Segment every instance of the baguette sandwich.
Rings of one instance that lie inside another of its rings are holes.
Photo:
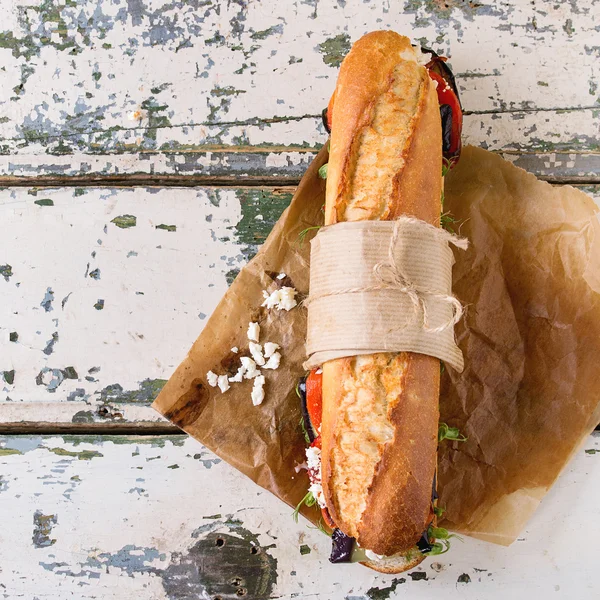
[[[333,530],[332,561],[358,560],[379,572],[399,573],[418,565],[427,554],[437,554],[447,549],[447,532],[436,526],[436,475],[439,409],[440,361],[434,357],[408,352],[371,354],[333,360],[312,371],[299,386],[304,422],[312,445],[307,450],[307,464],[312,487],[303,501],[320,505],[326,525]],[[412,47],[409,39],[390,31],[376,31],[356,41],[341,67],[335,91],[323,118],[331,136],[326,188],[325,226],[345,221],[398,219],[402,214],[412,216],[439,227],[442,213],[443,175],[460,153],[461,108],[454,80],[443,59],[430,51]]]

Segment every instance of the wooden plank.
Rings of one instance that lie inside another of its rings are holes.
[[[521,537],[508,549],[467,538],[454,544],[449,553],[426,561],[411,574],[384,576],[358,566],[331,565],[328,561],[329,539],[303,522],[293,523],[291,509],[247,480],[192,439],[182,436],[164,437],[0,436],[0,512],[11,517],[4,520],[0,548],[0,587],[6,598],[64,599],[69,598],[116,600],[137,596],[157,600],[205,598],[264,600],[271,598],[299,598],[365,600],[405,597],[429,600],[439,594],[451,599],[475,598],[528,600],[531,596],[565,598],[582,596],[597,588],[597,559],[594,551],[582,551],[582,539],[590,540],[600,535],[600,511],[597,500],[600,489],[600,436],[590,437],[544,500]]]
[[[0,216],[4,233],[0,240],[0,422],[4,431],[61,430],[70,425],[91,430],[135,425],[165,427],[167,423],[149,406],[196,338],[233,277],[255,252],[291,198],[294,188],[239,188],[204,188],[110,188],[8,189],[0,191]],[[583,190],[600,200],[600,186],[586,186]]]
[[[215,189],[16,189],[0,191],[0,211],[4,233],[0,241],[0,283],[3,301],[0,305],[0,422],[110,423],[124,421],[158,421],[160,416],[148,407],[195,339],[213,309],[241,266],[254,254],[291,198],[292,189]]]
[[[273,170],[287,166],[286,153],[313,149],[326,139],[317,117],[332,91],[341,59],[354,40],[367,31],[386,27],[413,34],[417,40],[451,56],[466,111],[466,141],[496,149],[526,149],[530,152],[566,150],[595,153],[598,149],[598,13],[593,0],[576,3],[565,0],[540,5],[509,0],[498,6],[458,2],[436,3],[420,0],[403,3],[348,3],[335,0],[280,2],[265,0],[259,3],[174,0],[131,5],[85,0],[39,0],[35,3],[3,0],[6,11],[0,30],[0,50],[6,70],[0,72],[0,105],[3,109],[0,124],[1,175],[49,174],[206,172],[211,166],[210,153],[247,146],[271,148],[268,154],[283,151],[284,163]],[[243,162],[232,161],[233,168],[243,172]],[[250,160],[250,174],[259,167]]]

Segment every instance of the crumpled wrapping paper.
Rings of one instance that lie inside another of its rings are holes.
[[[466,360],[463,373],[444,369],[440,402],[441,420],[459,428],[469,441],[440,443],[438,485],[446,527],[495,543],[508,544],[514,540],[570,458],[600,419],[600,378],[597,365],[600,354],[600,227],[595,204],[588,196],[569,186],[553,187],[487,151],[467,146],[458,165],[446,178],[445,207],[456,219],[455,229],[471,240],[469,251],[456,251],[452,290],[466,307],[466,315],[456,328],[457,340]],[[261,308],[263,290],[291,284],[303,298],[308,293],[310,244],[298,241],[301,230],[321,223],[325,186],[316,171],[328,158],[324,148],[308,169],[290,205],[255,258],[240,272],[189,352],[153,405],[158,411],[261,486],[294,507],[305,494],[309,483],[304,470],[297,473],[294,467],[304,462],[305,443],[300,426],[300,406],[294,390],[305,358],[306,309],[300,306],[288,312]],[[252,319],[261,322],[261,342],[274,341],[283,348],[280,369],[266,372],[265,403],[255,408],[250,399],[251,381],[235,384],[224,394],[206,384],[206,371],[235,373],[240,357],[229,350],[236,345],[248,356],[247,325]],[[312,521],[319,518],[316,509],[302,510]],[[279,272],[288,274],[284,280],[275,279]]]
[[[467,247],[469,242],[415,218],[402,217],[395,221],[365,221],[343,222],[320,229],[311,242],[310,295],[306,304],[308,309],[306,347],[308,359],[303,366],[308,370],[338,358],[385,352],[407,351],[436,357],[459,371],[463,370],[463,356],[455,342],[454,323],[458,320],[460,307],[452,296],[452,268],[455,259],[450,244],[457,244]]]

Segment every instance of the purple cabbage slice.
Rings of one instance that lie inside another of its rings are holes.
[[[337,528],[333,530],[332,537],[332,545],[331,554],[329,560],[332,563],[337,563],[350,562],[350,558],[353,550],[355,539],[346,535],[340,530]]]

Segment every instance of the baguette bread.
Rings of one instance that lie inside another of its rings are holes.
[[[438,359],[420,354],[401,352],[366,355],[329,361],[323,365],[322,484],[327,507],[337,526],[347,535],[355,538],[361,547],[386,556],[411,551],[432,520],[432,484],[436,467],[440,364]],[[378,31],[366,35],[356,43],[342,64],[336,88],[326,192],[325,224],[362,220],[391,220],[407,213],[439,227],[442,183],[442,135],[438,100],[434,85],[407,38],[390,31]],[[423,559],[421,552],[402,563],[412,567]]]

